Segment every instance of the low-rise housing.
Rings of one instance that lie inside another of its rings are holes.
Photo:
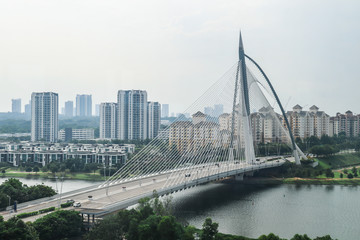
[[[60,143],[52,144],[45,144],[23,143],[18,144],[6,143],[0,144],[0,162],[6,162],[10,163],[14,166],[18,166],[23,163],[37,163],[45,166],[52,162],[61,162],[70,159],[81,159],[85,164],[92,163],[96,163],[110,166],[120,164],[122,165],[126,163],[128,153],[134,153],[135,149],[135,144],[58,144]]]

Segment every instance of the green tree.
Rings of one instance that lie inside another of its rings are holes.
[[[333,178],[334,176],[334,174],[330,168],[326,169],[325,176],[326,174],[326,178],[327,177]]]
[[[211,218],[206,218],[204,223],[203,224],[201,239],[202,240],[210,240],[215,238],[215,236],[218,232],[218,223],[213,223]]]
[[[343,173],[340,173],[340,178],[343,178]]]
[[[40,240],[56,239],[60,239],[74,237],[79,236],[81,233],[82,222],[81,217],[78,212],[74,211],[62,210],[54,212],[44,216],[44,217],[37,219],[33,224],[34,228],[36,229],[39,234]]]
[[[0,224],[0,239],[11,239],[32,240],[37,239],[33,232],[31,228],[28,227],[26,223],[25,223],[20,219],[16,217],[12,217],[14,218],[11,218],[7,221],[1,221]]]
[[[354,177],[352,173],[350,173],[346,176],[350,179],[352,179]]]
[[[26,172],[32,172],[32,168],[30,167],[26,167]]]
[[[158,231],[160,235],[160,239],[164,240],[173,239],[179,239],[181,235],[181,229],[178,223],[176,222],[175,217],[171,216],[163,216],[161,220],[158,225]]]
[[[39,167],[35,166],[33,169],[34,172],[37,173],[39,172]]]
[[[334,240],[329,236],[331,235],[325,235],[327,236],[319,237],[314,238],[314,240]]]
[[[267,235],[263,235],[258,238],[258,240],[281,240],[279,237],[272,233],[270,233],[270,234],[266,236]]]
[[[290,239],[292,240],[311,240],[306,234],[304,235],[295,234],[293,238]]]

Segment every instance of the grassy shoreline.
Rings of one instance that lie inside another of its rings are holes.
[[[64,177],[64,179],[73,180],[79,180],[100,181],[104,181],[104,177],[97,173],[96,174],[90,173],[68,173],[63,176],[62,174],[58,173],[55,176],[53,173],[47,172],[30,173],[28,172],[19,172],[11,171],[0,175],[1,178],[18,178],[39,179],[37,178],[46,179],[55,179],[55,177]]]
[[[350,185],[355,186],[360,185],[360,178],[348,179],[345,178],[341,179],[333,178],[335,179],[329,178],[248,178],[250,179],[246,179],[242,182],[245,184],[294,184],[315,185]]]

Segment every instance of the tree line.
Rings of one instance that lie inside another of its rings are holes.
[[[52,196],[56,194],[55,190],[48,186],[44,185],[27,186],[17,179],[13,178],[10,178],[0,185],[0,209],[4,209],[8,206],[10,200],[10,205],[13,205],[15,200],[19,203]]]

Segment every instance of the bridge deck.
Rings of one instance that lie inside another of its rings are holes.
[[[75,210],[87,212],[87,209],[97,209],[97,215],[104,215],[127,207],[136,204],[138,200],[144,197],[151,197],[155,189],[159,195],[164,195],[170,193],[200,184],[235,175],[255,171],[261,169],[275,167],[282,165],[285,161],[280,159],[278,161],[266,162],[254,165],[239,163],[225,164],[227,163],[219,163],[215,165],[204,165],[188,168],[179,169],[174,172],[159,173],[155,175],[148,176],[138,179],[131,179],[127,181],[102,186],[98,185],[63,194],[60,201],[60,195],[50,198],[42,199],[20,204],[17,213],[12,213],[5,211],[0,213],[6,220],[16,214],[27,212],[31,212],[50,207],[58,207],[60,202],[63,203],[68,199],[72,199],[77,202],[81,202],[82,207]],[[32,221],[42,216],[38,215],[25,220]],[[93,196],[90,200],[88,196]]]

